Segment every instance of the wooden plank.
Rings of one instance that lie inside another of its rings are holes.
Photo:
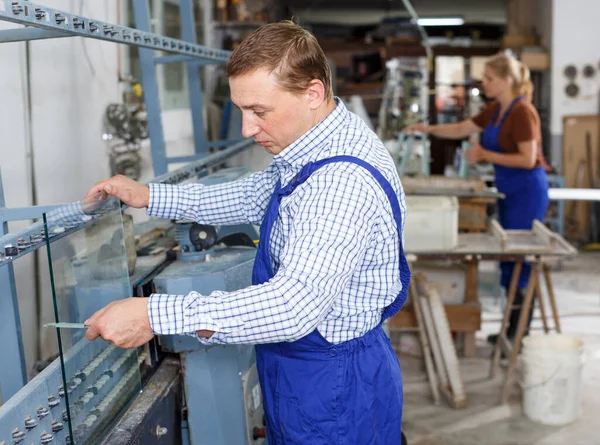
[[[478,261],[475,259],[465,262],[466,267],[465,278],[465,304],[478,304]]]
[[[452,402],[451,404],[453,408],[464,408],[467,403],[467,398],[461,376],[459,364],[451,333],[442,302],[437,290],[430,282],[425,285],[426,294],[435,328],[436,334],[440,347],[442,357],[447,374],[452,395]]]
[[[414,302],[412,306],[416,320],[422,350],[425,362],[425,365],[432,394],[433,401],[435,405],[440,405],[440,395],[439,384],[433,361],[432,349],[426,330],[424,318],[420,305],[418,292],[415,284],[415,280],[411,280],[409,285],[408,296],[409,303]],[[407,258],[411,274],[414,275],[414,262],[411,258]]]
[[[547,245],[533,231],[526,231],[517,233],[514,231],[506,231],[507,236],[504,248],[504,252],[511,253],[550,253],[554,251],[553,246]]]
[[[594,179],[599,176],[598,165],[599,150],[598,146],[599,136],[598,131],[600,124],[600,115],[573,115],[563,117],[563,142],[562,146],[563,154],[563,164],[562,168],[565,181],[565,188],[584,188],[593,187]],[[590,214],[590,203],[574,201],[566,205],[565,220],[565,233],[568,239],[583,239],[587,237]],[[591,139],[591,159],[588,159],[586,147],[586,135],[589,131]],[[590,166],[594,177],[590,178],[589,172]]]
[[[418,298],[421,311],[423,317],[424,323],[428,338],[430,341],[433,359],[438,376],[440,380],[439,384],[442,391],[448,388],[449,384],[448,375],[447,375],[443,361],[441,350],[436,334],[433,320],[427,298],[419,294]]]
[[[462,305],[445,305],[444,307],[451,331],[456,332],[475,332],[481,329],[481,310],[478,303],[470,303]],[[412,307],[405,307],[393,317],[389,319],[389,325],[390,329],[395,329],[412,328],[417,327],[417,322]]]
[[[505,337],[507,331],[509,318],[511,313],[513,304],[515,299],[518,282],[521,271],[522,270],[523,262],[519,261],[514,266],[508,291],[507,297],[507,301],[499,335],[499,339]],[[490,372],[489,376],[492,380],[495,376],[499,365],[501,354],[501,348],[503,345],[500,340],[496,343],[490,366]]]
[[[546,226],[538,220],[534,220],[533,225],[533,231],[538,239],[540,239],[544,244],[549,246],[554,249],[556,238],[555,234]]]
[[[487,203],[496,201],[494,199],[478,198],[459,198],[459,205],[458,226],[459,230],[472,231],[485,231],[487,227]]]
[[[490,221],[489,227],[489,231],[492,236],[497,239],[499,243],[502,250],[504,250],[506,243],[507,236],[505,230],[503,229],[498,221],[494,219]]]
[[[462,332],[463,338],[463,356],[466,358],[471,358],[476,356],[477,352],[475,334],[474,332]]]
[[[414,313],[418,327],[419,336],[429,382],[432,393],[432,397],[435,405],[440,404],[439,384],[436,376],[434,364],[432,358],[432,349],[424,325],[424,318],[418,300],[420,297],[418,295],[413,281],[409,286],[409,298],[413,301],[418,301],[414,306]]]

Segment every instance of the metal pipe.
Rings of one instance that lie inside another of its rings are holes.
[[[419,18],[417,14],[410,1],[411,0],[402,0],[405,7],[411,16],[415,24],[418,28],[421,35],[422,40],[421,42],[425,49],[428,61],[428,69],[431,70],[433,65],[433,52],[430,44],[428,38],[428,36],[423,26],[418,23]]]
[[[25,41],[48,39],[53,38],[70,37],[70,35],[65,33],[43,29],[29,28],[25,28],[2,30],[0,32],[0,43],[18,42]]]
[[[215,61],[226,62],[230,55],[229,51],[210,48],[181,40],[167,37],[144,30],[136,29],[85,17],[80,14],[74,14],[24,0],[3,0],[4,10],[0,9],[0,20],[74,36],[91,38],[136,46],[155,50],[159,50],[191,56],[195,58]]]

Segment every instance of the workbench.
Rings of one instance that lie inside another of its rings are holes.
[[[517,248],[507,251],[500,238],[492,233],[464,233],[458,235],[458,243],[455,248],[449,250],[429,251],[418,251],[414,250],[405,252],[409,264],[413,265],[419,261],[446,260],[456,261],[465,265],[465,295],[463,304],[445,305],[446,313],[451,331],[463,334],[463,357],[475,357],[475,334],[481,327],[481,311],[478,295],[478,266],[480,261],[512,261],[518,263],[526,261],[534,263],[543,263],[551,258],[559,258],[573,255],[577,252],[559,235],[554,234],[557,242],[552,250],[545,249],[534,244],[523,245],[526,250]],[[390,319],[389,324],[390,330],[416,328],[417,324],[410,302],[395,316]],[[551,283],[547,283],[550,292],[552,292]],[[545,274],[548,281],[549,275]]]

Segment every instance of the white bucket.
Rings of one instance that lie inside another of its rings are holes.
[[[523,410],[527,417],[537,422],[550,425],[562,425],[575,421],[581,414],[581,400],[582,372],[584,360],[583,342],[578,338],[561,334],[542,335],[528,336],[523,339],[523,347],[521,357],[521,384],[523,391]]]

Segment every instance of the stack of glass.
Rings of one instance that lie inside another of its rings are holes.
[[[57,390],[58,397],[52,408],[53,413],[61,412],[60,419],[56,414],[39,422],[47,421],[46,429],[58,443],[84,444],[89,445],[100,442],[119,416],[141,390],[141,367],[145,359],[145,353],[135,349],[120,349],[101,339],[89,342],[85,337],[86,328],[82,324],[97,311],[114,301],[131,297],[131,293],[120,201],[114,198],[100,195],[87,197],[82,201],[43,214],[53,298],[63,381],[63,386]]]

